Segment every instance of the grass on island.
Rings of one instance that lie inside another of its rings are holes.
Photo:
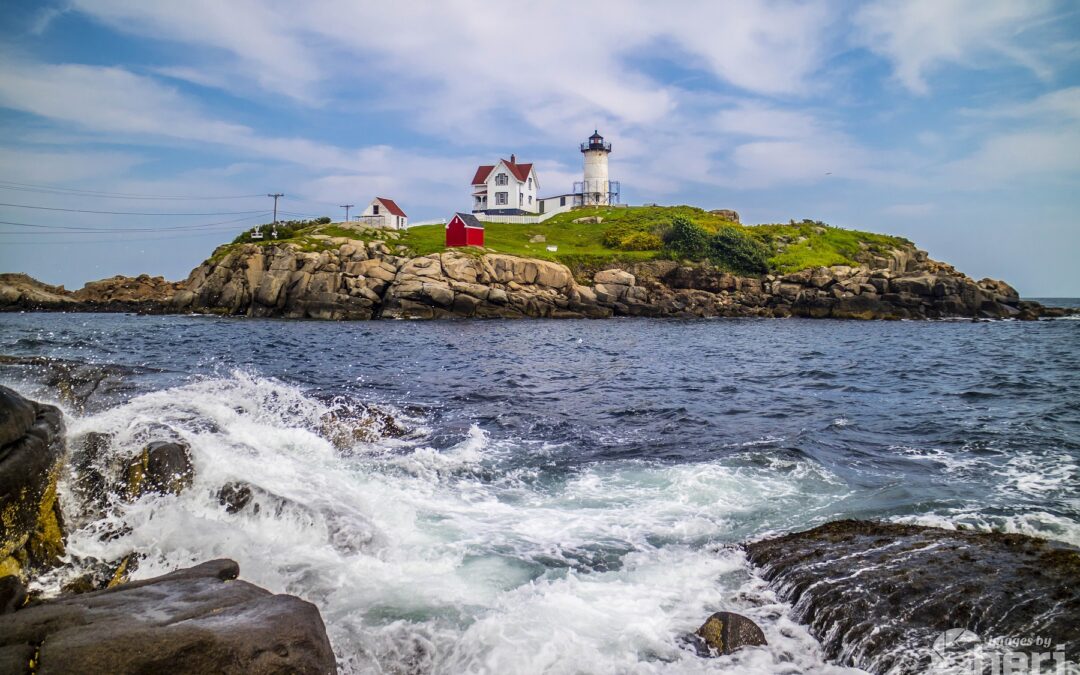
[[[805,268],[855,263],[854,257],[865,249],[877,254],[909,242],[901,238],[832,227],[817,221],[747,226],[725,220],[719,215],[691,206],[646,206],[642,207],[589,207],[558,214],[539,224],[485,223],[485,249],[457,249],[467,253],[494,252],[566,263],[576,274],[611,264],[675,258],[709,259],[715,266],[739,273],[779,272],[785,273]],[[248,230],[236,238],[232,245],[220,246],[213,257],[222,258],[235,244],[250,243],[261,245],[290,242],[309,252],[337,247],[323,237],[342,237],[367,241],[387,238],[387,231],[348,223],[332,223],[328,217],[309,221],[294,221],[278,225],[279,238],[253,241]],[[445,226],[437,224],[414,227],[397,233],[390,246],[404,246],[412,256],[445,251]],[[602,217],[602,223],[576,223],[572,221],[590,217]],[[677,238],[689,233],[694,240],[688,245],[681,245]],[[530,241],[540,235],[545,241]],[[263,226],[264,235],[270,228]]]

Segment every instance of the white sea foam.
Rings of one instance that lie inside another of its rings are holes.
[[[296,593],[320,606],[342,668],[349,673],[444,673],[859,672],[825,665],[817,644],[749,570],[740,551],[720,545],[764,528],[788,529],[841,496],[845,486],[818,465],[802,460],[749,461],[750,454],[699,464],[667,465],[636,461],[603,463],[548,477],[516,453],[550,453],[543,443],[496,442],[474,425],[451,449],[436,450],[417,440],[364,446],[342,453],[317,433],[330,406],[280,382],[238,373],[138,397],[109,411],[72,420],[68,430],[75,441],[89,430],[113,434],[113,455],[132,456],[146,441],[172,437],[190,445],[196,470],[194,486],[177,496],[147,496],[132,504],[117,504],[102,520],[82,524],[69,538],[69,553],[113,560],[133,550],[144,556],[135,576],[143,578],[218,556],[238,560],[243,578],[278,592]],[[720,608],[748,614],[763,627],[771,646],[717,659],[703,660],[680,646],[679,638]],[[261,509],[229,514],[215,496],[221,484],[238,480],[253,484]],[[63,487],[72,522],[81,522],[71,484]],[[101,532],[123,533],[102,542]]]

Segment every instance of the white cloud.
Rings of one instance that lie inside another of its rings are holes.
[[[1047,0],[1028,0],[1022,3],[1011,0],[877,0],[860,8],[855,17],[856,42],[892,62],[897,79],[911,91],[923,95],[930,93],[927,78],[934,70],[945,64],[955,64],[973,68],[986,66],[986,61],[1011,63],[1027,69],[1043,80],[1053,76],[1054,67],[1045,56],[1047,45],[1041,42],[1044,36],[1035,36],[1034,28],[1040,27],[1054,12],[1057,3]]]
[[[1005,103],[989,108],[961,110],[966,114],[977,117],[1000,118],[1026,118],[1057,119],[1070,123],[1080,121],[1080,85],[1057,90],[1041,95],[1030,101],[1015,103]]]
[[[971,189],[984,189],[1017,180],[1035,178],[1075,181],[1076,174],[1080,171],[1080,130],[1074,129],[1052,130],[1037,129],[1017,132],[1007,132],[988,138],[976,152],[965,158],[947,163],[941,169],[950,184]]]
[[[305,3],[301,12],[293,3],[199,0],[173,6],[131,0],[74,0],[75,9],[120,31],[211,49],[198,49],[192,63],[170,64],[162,72],[197,83],[243,91],[248,83],[318,105],[323,93],[348,82],[358,90],[357,97],[375,106],[390,100],[427,133],[458,133],[472,142],[521,120],[551,138],[611,119],[624,126],[656,124],[679,105],[681,93],[628,66],[628,58],[652,53],[657,44],[673,44],[679,53],[668,55],[683,65],[699,68],[743,89],[772,94],[804,92],[825,57],[827,41],[821,38],[836,18],[826,1],[794,2],[789,0],[713,2],[701,0],[672,7],[644,1],[580,3],[573,0],[557,0],[536,4],[495,4],[464,0],[430,3],[322,1]]]

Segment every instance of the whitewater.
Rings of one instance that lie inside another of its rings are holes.
[[[244,579],[318,605],[343,673],[859,673],[824,662],[819,645],[747,563],[739,543],[844,517],[873,517],[941,526],[1022,532],[1080,545],[1080,414],[1068,403],[1077,400],[1078,324],[848,324],[798,321],[656,322],[553,322],[363,326],[159,317],[87,317],[24,315],[0,323],[2,352],[125,366],[128,370],[86,406],[63,400],[30,368],[0,369],[0,382],[64,407],[72,453],[94,432],[112,437],[102,466],[132,456],[152,440],[177,440],[191,447],[195,484],[178,495],[148,495],[131,503],[115,499],[103,510],[89,508],[73,475],[61,484],[70,560],[140,557],[134,578],[147,578],[213,558],[234,558]],[[770,645],[703,660],[681,642],[713,612],[724,609],[748,616],[761,626]],[[223,485],[250,485],[253,502],[234,512],[218,497]],[[48,593],[59,589],[69,568],[37,582]],[[347,420],[346,436],[327,432],[327,416]]]

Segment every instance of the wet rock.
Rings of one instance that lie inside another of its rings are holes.
[[[81,411],[108,403],[116,393],[127,390],[130,386],[125,380],[132,375],[147,371],[145,369],[109,364],[91,364],[78,361],[37,356],[31,357],[22,356],[0,355],[0,370],[11,373],[20,379],[45,386],[62,401]]]
[[[15,575],[8,575],[10,576],[0,577],[0,615],[12,612],[21,607],[25,603],[27,596],[27,589],[24,583]]]
[[[766,646],[767,642],[763,632],[751,619],[733,612],[722,611],[712,614],[692,636],[690,641],[700,656],[707,657],[731,654],[745,646]]]
[[[1069,654],[1080,652],[1080,635],[1075,620],[1080,614],[1080,551],[1067,545],[1015,534],[979,533],[898,524],[847,520],[834,522],[809,530],[746,545],[749,559],[778,593],[794,606],[794,619],[806,624],[822,644],[828,658],[873,672],[923,672],[929,665],[929,647],[944,630],[962,627],[988,639],[1042,635]]]
[[[360,442],[371,442],[385,438],[400,438],[408,432],[391,413],[374,406],[351,404],[343,404],[335,407],[320,418],[319,435],[331,442],[338,450],[347,450]]]
[[[77,594],[91,592],[113,587],[127,582],[131,574],[139,567],[139,557],[135,554],[129,554],[117,560],[107,561],[96,559],[77,559],[72,562],[72,566],[82,571],[74,578],[64,584],[61,589],[62,594]]]
[[[63,521],[57,495],[57,484],[66,454],[63,419],[59,409],[27,400],[12,390],[0,386],[0,414],[4,437],[12,439],[0,447],[0,577],[15,575],[25,579],[29,574],[55,565],[64,551]]]
[[[317,607],[294,596],[275,594],[238,579],[238,565],[230,560],[216,560],[159,577],[123,584],[105,590],[49,600],[0,616],[0,671],[23,672],[32,658],[39,673],[165,673],[182,674],[222,673],[234,674],[335,673],[335,660]],[[5,665],[18,664],[16,669],[3,670]]]
[[[194,476],[194,469],[188,447],[182,444],[170,442],[152,442],[127,463],[125,491],[127,497],[133,500],[150,493],[171,494],[178,494],[192,483]]]
[[[253,493],[252,488],[249,484],[241,482],[230,482],[221,487],[218,493],[218,500],[220,505],[225,506],[227,513],[236,513],[244,509],[253,500]],[[255,512],[258,512],[258,503],[255,506]]]

